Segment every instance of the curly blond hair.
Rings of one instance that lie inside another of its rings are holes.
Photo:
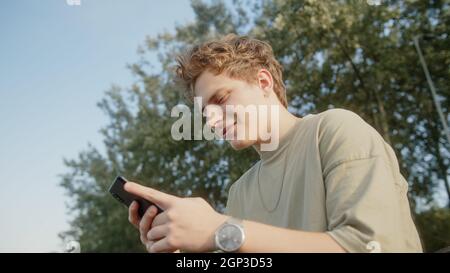
[[[244,80],[249,83],[257,83],[257,72],[262,68],[267,69],[271,74],[274,81],[274,91],[282,104],[287,107],[286,89],[282,79],[282,67],[279,62],[275,59],[272,48],[267,42],[243,36],[238,36],[234,34],[229,34],[219,39],[206,42],[195,46],[183,54],[177,57],[176,73],[186,89],[188,99],[192,100],[194,96],[194,90],[195,82],[202,72],[206,70],[218,75],[224,72],[229,78]]]

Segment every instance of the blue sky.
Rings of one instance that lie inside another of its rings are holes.
[[[74,158],[91,143],[100,149],[103,145],[99,129],[107,124],[107,118],[96,105],[111,85],[129,86],[133,79],[125,64],[139,60],[135,50],[144,40],[146,35],[155,35],[165,30],[173,31],[175,24],[183,24],[193,20],[194,16],[189,1],[175,0],[158,1],[142,0],[81,0],[81,6],[70,6],[63,0],[34,1],[30,0],[7,0],[0,2],[0,171],[2,178],[0,182],[0,252],[39,252],[62,251],[63,247],[56,234],[68,228],[68,216],[64,203],[67,198],[59,184],[58,176],[67,170],[63,164],[63,158]]]

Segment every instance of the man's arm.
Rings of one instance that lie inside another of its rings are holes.
[[[337,242],[326,233],[314,232],[308,232],[297,230],[282,228],[268,225],[252,221],[245,220],[243,221],[245,236],[246,238],[239,252],[333,252],[342,253],[346,252]]]
[[[138,225],[137,208],[130,208],[130,220],[136,227],[140,227],[141,239],[149,252],[173,252],[179,249],[189,252],[214,252],[214,234],[218,227],[227,220],[230,216],[218,213],[202,198],[181,198],[163,193],[150,188],[141,186],[129,181],[125,186],[126,190],[158,204],[165,211],[155,216],[151,211],[147,211]],[[246,239],[239,251],[244,252],[346,252],[328,234],[324,233],[305,232],[297,230],[286,229],[246,220],[243,221]]]

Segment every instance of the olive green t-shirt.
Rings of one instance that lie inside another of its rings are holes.
[[[374,129],[353,112],[340,109],[333,109],[314,115],[308,115],[299,120],[280,140],[278,150],[258,152],[261,159],[244,174],[230,187],[226,210],[228,215],[280,227],[315,232],[326,232],[345,249],[350,252],[421,252],[422,248],[418,234],[411,215],[407,194],[408,184],[399,171],[399,167],[394,151]]]

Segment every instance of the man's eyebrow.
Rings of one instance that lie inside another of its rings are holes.
[[[206,103],[202,108],[202,113],[203,113],[206,106],[216,97],[218,93],[226,89],[226,87],[219,87],[221,88],[217,88],[213,93],[210,98],[206,101]]]

